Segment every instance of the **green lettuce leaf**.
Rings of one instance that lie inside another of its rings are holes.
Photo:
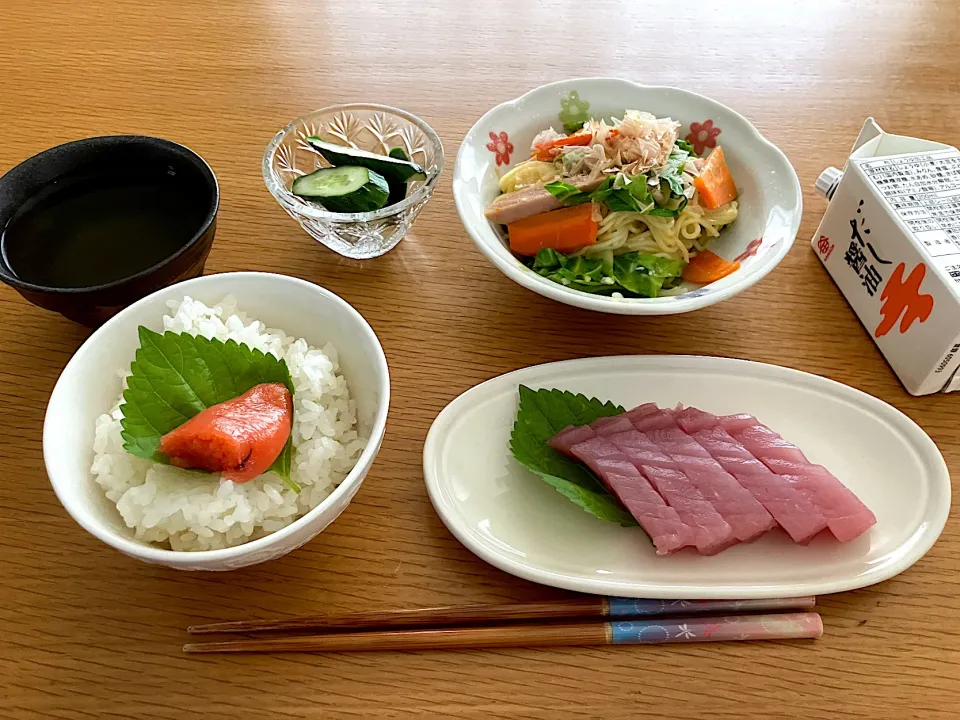
[[[142,326],[138,330],[140,342],[124,394],[122,433],[125,449],[132,454],[155,462],[168,463],[168,458],[159,450],[161,437],[209,407],[236,398],[260,383],[281,382],[294,392],[293,383],[285,361],[231,340],[226,342],[182,333],[167,332],[161,335]],[[284,449],[269,470],[275,472],[291,487],[299,491],[299,487],[291,480],[292,441],[289,437]]]
[[[549,192],[566,206],[571,206],[589,202],[592,197],[588,194],[583,192],[574,186],[559,180],[544,184],[544,189]]]
[[[614,257],[614,276],[618,284],[638,296],[654,298],[658,296],[663,284],[664,277],[647,272],[645,267],[637,261],[636,253]]]
[[[617,415],[625,411],[621,407],[561,390],[533,390],[521,384],[519,388],[520,402],[510,441],[511,451],[518,462],[549,484],[579,507],[598,518],[626,526],[637,526],[635,519],[585,466],[566,457],[551,448],[546,442],[566,426],[588,424],[602,417]]]
[[[678,277],[682,274],[685,263],[681,260],[660,257],[653,255],[647,255],[636,253],[620,256],[625,258],[628,255],[636,256],[631,258],[638,266],[642,266],[651,274],[659,276],[663,278]]]
[[[669,217],[677,217],[679,214],[679,210],[672,210],[668,208],[658,206],[653,209],[647,213],[652,216]]]
[[[612,276],[612,264],[608,267],[602,259],[568,256],[551,249],[541,249],[535,257],[530,268],[540,275],[567,287],[595,294],[609,294],[618,288]],[[609,278],[605,283],[603,278]]]
[[[677,217],[688,203],[688,199],[684,195],[678,198],[671,196],[670,203],[671,207],[663,207],[658,205],[648,212],[649,215],[667,217]],[[669,195],[669,186],[667,186],[668,193]]]
[[[573,185],[560,180],[546,183],[543,187],[566,206],[578,205],[590,201],[604,204],[612,211],[622,211],[673,217],[679,215],[679,210],[664,208],[657,205],[648,185],[648,179],[646,175],[627,176],[621,172],[607,177],[592,193],[585,193]],[[676,167],[668,167],[665,171],[677,176],[673,179],[679,183],[679,175]],[[680,209],[687,203],[684,197]],[[682,173],[682,162],[680,166]]]
[[[609,295],[617,291],[628,297],[657,297],[662,288],[676,285],[669,280],[680,277],[685,263],[680,261],[632,252],[612,257],[606,254],[596,257],[569,256],[552,249],[541,249],[532,261],[530,268],[539,275],[570,288],[594,294]]]
[[[546,270],[547,271],[556,269],[562,267],[568,257],[552,248],[545,248],[538,251],[531,266],[534,271]]]
[[[675,146],[688,153],[689,156],[694,157],[698,157],[693,145],[689,142],[684,139],[678,139],[675,144]]]
[[[649,191],[646,174],[629,177],[622,173],[606,177],[596,190],[589,197],[595,202],[605,204],[610,210],[615,212],[620,211],[646,213],[655,207],[655,203]]]
[[[668,157],[664,166],[659,173],[660,178],[668,183],[671,192],[676,196],[683,196],[684,186],[683,188],[682,177],[683,169],[690,156],[690,153],[676,144]]]
[[[629,183],[625,185],[630,194],[638,203],[644,209],[640,212],[650,212],[656,202],[650,192],[647,176],[640,174],[629,179]]]

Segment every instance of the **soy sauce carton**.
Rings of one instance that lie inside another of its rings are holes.
[[[817,191],[831,200],[811,246],[907,390],[915,396],[960,389],[960,273],[960,150],[937,142],[885,133],[872,118],[867,118],[843,171],[828,167],[817,181]]]

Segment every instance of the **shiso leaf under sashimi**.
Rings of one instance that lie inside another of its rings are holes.
[[[565,457],[549,446],[547,442],[562,429],[571,425],[585,425],[602,417],[613,416],[624,412],[621,407],[561,390],[533,390],[521,384],[519,390],[520,402],[510,441],[511,451],[517,461],[538,476],[579,507],[598,518],[626,526],[634,526],[638,523],[623,506],[610,494],[599,480],[582,464]]]
[[[551,432],[555,434],[569,425],[579,426],[591,423],[602,417],[613,417],[624,412],[623,408],[610,402],[603,402],[595,398],[588,398],[581,394],[574,394],[568,391],[552,390],[541,390],[535,391],[520,385],[521,404],[525,397],[536,406],[545,422],[549,423]],[[527,420],[535,419],[537,416],[529,416]]]
[[[160,334],[141,326],[139,330],[140,345],[133,363],[121,407],[124,447],[130,453],[154,462],[167,463],[168,459],[160,450],[160,438],[209,407],[236,398],[260,383],[281,382],[294,394],[293,382],[285,361],[231,340],[226,342],[183,333],[168,332]],[[289,437],[284,449],[269,470],[276,473],[289,485],[299,490],[289,477],[292,455],[292,442]]]

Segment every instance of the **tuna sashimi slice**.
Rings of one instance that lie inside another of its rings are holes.
[[[611,418],[605,418],[606,422],[600,423],[594,423],[592,427],[598,436],[605,437],[634,429],[632,423],[625,413]]]
[[[686,432],[691,435],[700,430],[713,428],[718,426],[719,422],[719,418],[714,415],[692,407],[685,407],[687,408],[678,409],[674,414],[677,424]]]
[[[693,528],[697,550],[704,555],[713,555],[738,542],[733,530],[702,494],[668,456],[660,452],[659,448],[644,434],[636,430],[632,430],[609,436],[608,440],[623,452],[671,507],[675,509],[683,522]]]
[[[594,437],[572,447],[572,453],[598,475],[630,512],[650,537],[655,546],[658,555],[666,555],[695,543],[693,530],[680,519],[676,510],[668,506],[663,499],[618,448],[602,437]]]
[[[631,416],[631,420],[636,430],[643,432],[654,430],[678,428],[676,422],[669,412],[657,408],[656,411],[643,414],[635,414]]]
[[[601,417],[589,424],[593,429],[597,430],[601,428],[608,423],[615,421],[617,418],[621,417],[622,414],[623,413],[611,416],[607,416]]]
[[[569,426],[558,433],[547,442],[551,447],[561,453],[568,456],[572,456],[571,449],[574,445],[596,436],[596,434],[592,427],[588,425],[581,426]]]
[[[647,403],[624,413],[612,416],[601,417],[588,425],[576,426],[572,425],[565,428],[548,441],[548,444],[556,450],[568,456],[572,456],[570,449],[574,445],[598,435],[608,435],[634,429],[630,419],[634,417],[640,417],[659,410],[655,403]]]
[[[687,408],[675,416],[680,427],[689,433],[723,468],[737,479],[771,514],[796,543],[805,544],[827,527],[827,520],[819,508],[785,478],[774,473],[765,465],[757,459],[725,430],[717,426],[719,418],[694,408]]]
[[[839,541],[846,542],[856,538],[876,523],[876,517],[857,497],[833,475],[821,466],[810,463],[799,449],[765,426],[753,419],[753,424],[747,425],[741,415],[730,418],[720,418],[720,425],[772,471],[790,482],[818,507],[826,518],[830,530]]]
[[[664,453],[670,457],[730,526],[738,539],[744,542],[752,540],[776,526],[776,522],[767,510],[731,475],[720,466],[703,447],[681,429],[671,415],[661,411],[633,421],[635,427],[646,434]]]
[[[632,421],[655,413],[660,412],[660,408],[654,403],[646,403],[629,410],[625,415]]]
[[[720,426],[732,435],[736,436],[739,432],[749,430],[755,433],[767,431],[762,442],[765,449],[765,455],[770,458],[774,458],[803,463],[809,462],[801,450],[761,424],[754,416],[747,414],[738,414],[718,418]]]

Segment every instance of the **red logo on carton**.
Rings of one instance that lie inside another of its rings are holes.
[[[907,279],[903,281],[905,263],[900,263],[895,270],[884,287],[881,296],[882,304],[880,311],[883,318],[876,328],[874,335],[878,338],[887,334],[902,316],[898,330],[903,335],[917,319],[922,323],[928,319],[934,307],[934,299],[930,294],[920,294],[920,288],[926,272],[926,265],[920,262],[911,272]]]
[[[828,260],[834,248],[834,246],[826,235],[821,235],[817,243],[817,248],[821,255],[824,261]]]

